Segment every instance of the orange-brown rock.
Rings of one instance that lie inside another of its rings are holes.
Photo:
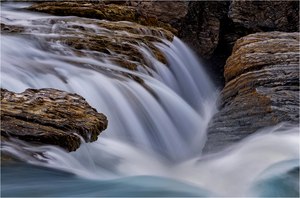
[[[141,52],[141,46],[146,46],[152,55],[156,57],[161,63],[167,63],[166,59],[162,52],[155,46],[155,42],[162,42],[163,38],[172,41],[174,37],[173,33],[161,27],[142,25],[140,21],[132,22],[128,21],[136,21],[134,12],[136,8],[128,6],[111,4],[74,2],[46,2],[32,5],[29,9],[54,14],[67,16],[68,15],[83,16],[82,18],[76,17],[58,17],[48,21],[42,19],[34,21],[34,24],[49,24],[49,27],[45,27],[42,31],[45,33],[56,33],[62,35],[58,37],[49,37],[49,42],[58,42],[69,47],[79,56],[83,53],[91,52],[90,56],[95,56],[96,60],[103,58],[117,64],[122,67],[132,70],[136,70],[138,66],[146,66],[151,67],[148,60]],[[88,15],[90,9],[95,10],[99,9],[96,15]],[[90,18],[106,19],[108,20],[96,20]],[[99,52],[96,56],[94,52]],[[115,18],[113,15],[117,15]]]
[[[87,142],[91,142],[97,140],[98,136],[107,126],[107,119],[103,114],[99,113],[86,102],[84,98],[76,94],[73,94],[54,89],[46,88],[48,89],[28,89],[21,93],[15,93],[1,88],[1,141],[9,141],[10,138],[15,138],[39,145],[43,144],[56,145],[61,147],[69,151],[75,151],[81,144],[80,136]]]
[[[34,21],[34,25],[25,28],[25,34],[33,30],[51,34],[48,36],[43,36],[49,45],[49,49],[51,49],[57,53],[64,54],[67,52],[75,53],[77,57],[86,57],[87,55],[102,62],[104,61],[129,70],[135,70],[149,68],[153,68],[153,64],[148,56],[145,56],[144,50],[145,50],[159,61],[167,65],[167,60],[163,53],[156,45],[156,43],[163,43],[164,40],[172,40],[174,36],[172,33],[162,28],[145,26],[132,22],[122,21],[116,22],[74,17],[58,17],[50,20],[46,19],[38,19]],[[121,71],[117,68],[109,71],[111,74],[115,73],[122,74],[127,77],[135,80],[142,84],[143,84],[143,80],[134,74],[130,74],[126,71]],[[51,43],[61,43],[61,48],[52,49]],[[91,67],[87,63],[87,65],[79,64],[80,67]],[[60,35],[54,37],[50,35],[55,34]],[[101,71],[107,72],[105,69]]]
[[[130,0],[132,1],[128,1],[128,4],[134,7],[144,16],[155,18],[159,21],[169,24],[176,28],[180,28],[181,23],[183,18],[186,16],[188,9],[188,2],[182,0],[180,1],[162,1],[158,0],[146,1],[138,1]],[[111,2],[114,3],[114,1]]]
[[[224,76],[227,83],[232,79],[248,71],[255,70],[265,66],[272,65],[297,64],[299,60],[299,33],[289,33],[273,32],[271,33],[267,33],[255,34],[249,35],[238,40],[234,46],[232,55],[228,58],[224,70]]]
[[[172,41],[175,35],[169,31],[159,27],[145,26],[134,22],[122,21],[117,21],[97,20],[89,18],[69,16],[70,17],[41,18],[33,20],[32,24],[23,26],[20,26],[23,30],[20,34],[29,34],[33,37],[32,32],[42,32],[42,39],[48,41],[43,45],[48,45],[49,50],[61,54],[72,53],[79,57],[84,57],[88,56],[100,61],[117,66],[125,68],[129,70],[135,70],[153,68],[153,61],[151,61],[151,57],[155,57],[155,59],[167,65],[167,60],[161,50],[157,47],[156,43],[162,43],[166,40]],[[122,74],[127,77],[135,80],[142,84],[143,83],[142,79],[132,73],[122,69],[115,68],[108,72],[112,73]],[[81,67],[93,67],[93,65],[77,63]],[[53,48],[58,42],[61,47],[57,48]],[[107,72],[104,68],[99,67],[103,72]],[[145,50],[150,55],[145,57]],[[35,34],[34,37],[40,37],[40,34]],[[3,24],[5,26],[9,25]]]
[[[208,131],[208,141],[205,150],[210,151],[218,150],[231,143],[241,139],[261,128],[275,125],[281,122],[286,122],[294,124],[299,124],[299,49],[299,33],[268,32],[270,33],[258,33],[249,35],[238,40],[234,47],[232,55],[227,60],[224,75],[227,83],[221,93],[219,105],[221,110],[215,115],[210,124]]]
[[[159,20],[155,17],[150,16],[144,14],[136,7],[123,5],[111,4],[105,4],[101,2],[91,2],[87,3],[80,1],[76,2],[49,2],[37,3],[31,6],[29,9],[35,11],[43,12],[55,15],[66,16],[76,16],[90,18],[99,19],[103,19],[111,21],[126,21],[135,22],[143,25],[150,26],[161,27],[174,33],[178,32],[172,26]]]

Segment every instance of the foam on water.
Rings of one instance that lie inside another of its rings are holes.
[[[145,45],[141,44],[135,46],[144,56],[151,68],[138,67],[138,71],[132,71],[118,66],[104,57],[87,50],[80,56],[75,55],[71,49],[59,42],[51,42],[51,37],[60,37],[67,36],[67,31],[75,25],[83,25],[90,31],[105,35],[110,35],[109,30],[100,27],[104,21],[90,19],[83,19],[76,17],[56,17],[14,10],[14,6],[5,3],[0,19],[7,24],[21,25],[26,28],[25,33],[20,35],[1,35],[1,87],[12,91],[21,92],[28,88],[39,88],[50,87],[80,94],[94,107],[99,111],[107,115],[109,122],[108,129],[103,132],[97,142],[82,145],[76,152],[68,153],[54,146],[46,146],[34,147],[25,143],[7,144],[2,144],[2,150],[14,154],[28,163],[57,169],[73,173],[83,178],[98,180],[122,178],[143,175],[164,177],[182,181],[205,189],[218,195],[229,196],[243,196],[247,195],[261,173],[274,164],[287,160],[298,159],[299,155],[299,140],[297,127],[291,127],[285,128],[280,125],[273,128],[268,128],[253,136],[220,153],[208,156],[201,156],[201,152],[206,140],[206,130],[209,120],[216,111],[215,103],[217,95],[217,90],[203,69],[201,64],[191,50],[176,36],[172,42],[165,39],[163,34],[158,34],[160,41],[154,43],[165,55],[168,61],[168,65],[159,62]],[[121,73],[125,73],[137,76],[143,80],[146,86],[142,85],[134,80],[126,77]],[[142,30],[140,34],[150,34],[152,31]],[[117,34],[129,35],[128,32],[121,31]],[[58,22],[54,24],[50,21],[54,19]],[[97,26],[91,25],[97,22]]]

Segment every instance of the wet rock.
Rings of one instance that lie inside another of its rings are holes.
[[[183,20],[182,25],[180,29],[178,34],[180,38],[186,42],[196,53],[206,61],[207,69],[213,76],[212,76],[218,84],[223,84],[223,69],[225,62],[226,58],[231,54],[227,52],[227,49],[224,45],[221,49],[220,57],[212,57],[217,49],[222,38],[223,32],[223,24],[228,24],[227,15],[230,2],[228,1],[191,1],[188,5],[188,12]]]
[[[159,49],[154,44],[165,39],[172,41],[174,37],[173,33],[158,25],[140,22],[142,19],[137,7],[122,5],[118,5],[106,1],[98,3],[92,2],[88,3],[78,2],[52,2],[38,3],[33,5],[28,9],[59,15],[72,15],[91,18],[102,19],[107,20],[98,20],[83,18],[63,18],[51,19],[52,28],[44,33],[55,33],[69,35],[53,38],[49,42],[59,42],[72,48],[79,57],[80,53],[87,50],[101,53],[96,55],[96,57],[102,57],[127,69],[136,70],[138,66],[147,67],[151,67],[148,58],[143,56],[141,52],[142,47],[146,48],[156,59],[165,64],[167,63],[166,59]],[[36,24],[43,24],[48,22],[46,20],[36,21]],[[76,25],[80,19],[80,24],[84,23],[87,25]],[[89,14],[94,12],[98,14]],[[152,16],[147,17],[145,18],[151,18]]]
[[[155,61],[159,61],[167,66],[167,62],[166,58],[156,45],[156,43],[163,43],[165,39],[170,40],[175,36],[170,32],[161,28],[153,27],[147,27],[136,23],[128,22],[114,22],[97,20],[84,18],[69,17],[67,18],[57,18],[49,20],[37,20],[33,22],[41,29],[37,30],[45,34],[56,34],[60,36],[43,37],[42,39],[46,39],[50,46],[47,46],[47,50],[53,51],[53,53],[67,54],[69,53],[74,54],[79,57],[83,56],[84,57],[88,56],[100,61],[104,64],[110,64],[131,70],[137,70],[142,69],[147,71],[153,69],[153,64],[143,51],[146,50],[150,56],[154,57]],[[79,63],[78,67],[92,67],[99,70],[106,73],[111,76],[114,74],[121,74],[142,83],[142,79],[141,79],[130,72],[125,70],[114,68],[108,71],[100,67],[95,68],[92,65]],[[40,24],[46,24],[51,23],[46,27],[44,29],[40,28]],[[56,45],[58,42],[61,46],[61,48],[51,48]],[[54,42],[54,46],[50,44]]]
[[[41,38],[38,34],[33,35],[42,40],[47,51],[56,54],[60,54],[68,56],[70,54],[80,57],[91,57],[98,61],[96,66],[93,64],[84,64],[74,61],[73,63],[81,67],[92,68],[108,75],[119,79],[120,74],[125,77],[124,80],[131,78],[143,85],[143,80],[128,70],[142,70],[151,74],[154,68],[154,63],[158,61],[168,67],[167,59],[157,46],[157,43],[163,44],[168,41],[172,40],[174,36],[171,32],[159,27],[151,27],[142,25],[132,22],[124,21],[114,22],[103,20],[98,20],[86,18],[72,17],[56,17],[54,18],[33,20],[33,25],[25,28],[29,35],[31,31],[43,33]],[[112,69],[107,69],[106,64],[112,65]]]
[[[206,152],[219,150],[230,144],[243,138],[251,134],[261,128],[275,125],[281,122],[285,122],[293,124],[299,124],[299,40],[299,33],[270,32],[268,33],[258,33],[249,35],[238,40],[234,46],[232,55],[227,60],[224,73],[226,84],[221,93],[219,105],[220,110],[213,118],[208,129],[208,140],[205,149]]]
[[[148,50],[162,63],[166,63],[166,59],[159,49],[153,44],[156,42],[161,42],[160,37],[169,39],[173,39],[173,34],[169,32],[162,29],[150,28],[134,23],[122,22],[95,22],[93,24],[106,29],[103,34],[98,34],[83,27],[75,26],[71,27],[74,28],[74,32],[69,32],[69,37],[59,38],[58,40],[67,45],[71,47],[75,50],[87,50],[96,51],[108,55],[112,61],[112,62],[119,63],[121,66],[131,70],[136,70],[137,66],[141,64],[147,65],[147,61],[143,55],[140,50],[141,45],[147,46]],[[118,56],[118,55],[122,54],[122,57]]]
[[[51,2],[37,3],[33,5],[29,8],[30,10],[43,12],[55,15],[66,16],[75,16],[91,18],[99,19],[103,19],[111,21],[126,21],[135,22],[143,25],[150,26],[161,27],[174,33],[178,31],[170,25],[161,21],[154,17],[150,16],[143,15],[143,13],[138,9],[136,7],[123,5],[113,4],[105,4],[101,2],[93,2],[85,3],[80,1],[78,2]]]
[[[47,88],[49,89],[28,89],[21,93],[17,93],[11,92],[5,89],[1,89],[1,141],[8,141],[12,138],[16,138],[28,142],[39,145],[44,144],[57,145],[69,151],[75,151],[80,145],[80,136],[87,142],[91,142],[97,140],[98,136],[107,126],[107,119],[103,114],[99,113],[86,102],[81,96],[54,89]]]
[[[127,1],[129,5],[134,7],[144,16],[148,17],[155,18],[159,21],[169,24],[173,27],[177,29],[181,27],[182,19],[186,16],[188,9],[188,3],[184,1],[163,1],[154,0],[150,1]]]
[[[224,85],[223,72],[224,66],[232,51],[232,48],[236,40],[246,35],[258,32],[280,31],[287,32],[299,32],[299,1],[237,1],[205,1],[189,2],[188,9],[188,13],[185,17],[178,35],[186,42],[202,57],[206,60],[208,66],[208,70],[215,74],[214,78],[218,81],[220,85]]]
[[[236,24],[245,27],[253,32],[270,31],[283,31],[288,32],[299,31],[299,1],[241,1],[233,0],[230,6],[229,14],[229,18]]]
[[[173,33],[160,27],[148,26],[142,25],[134,22],[124,21],[112,21],[102,20],[80,17],[69,16],[69,17],[53,17],[37,19],[32,20],[32,24],[25,25],[23,35],[28,35],[33,36],[42,41],[41,47],[53,54],[59,54],[67,56],[71,54],[80,57],[92,57],[105,65],[110,64],[114,67],[108,70],[106,66],[101,67],[98,63],[96,69],[94,64],[83,64],[79,61],[72,62],[80,67],[93,68],[112,77],[120,78],[120,74],[126,78],[131,78],[143,85],[143,81],[140,77],[127,70],[142,70],[151,74],[154,68],[153,65],[156,60],[167,66],[167,59],[159,49],[156,44],[158,43],[162,44],[167,40],[172,41],[174,37]],[[32,34],[32,32],[38,32],[42,34]],[[121,69],[115,66],[123,67]]]
[[[24,31],[24,28],[19,26],[12,25],[8,25],[3,23],[1,23],[1,33],[20,33]]]
[[[220,24],[222,19],[227,15],[229,3],[228,2],[212,1],[211,2],[207,1],[200,1],[198,2],[189,2],[187,15],[185,17],[183,25],[178,35],[186,42],[196,51],[203,57],[208,58],[210,57],[216,48],[219,40]]]

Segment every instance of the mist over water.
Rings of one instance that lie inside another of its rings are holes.
[[[203,156],[201,152],[206,140],[206,128],[210,119],[217,110],[215,104],[218,92],[192,51],[177,37],[171,42],[166,39],[162,33],[159,37],[160,41],[154,44],[166,55],[168,66],[162,63],[141,43],[136,46],[152,68],[139,66],[137,71],[128,70],[113,63],[107,58],[86,49],[79,57],[67,46],[51,40],[51,38],[68,36],[68,32],[76,25],[88,26],[90,31],[105,35],[110,35],[109,30],[90,24],[101,21],[76,17],[58,17],[42,14],[26,12],[15,8],[26,4],[2,4],[1,21],[7,24],[25,26],[25,34],[1,35],[1,87],[16,92],[21,92],[28,88],[54,88],[76,93],[84,97],[90,105],[106,115],[109,121],[108,128],[100,135],[99,140],[93,143],[85,143],[75,152],[67,153],[62,149],[52,146],[32,146],[21,142],[2,144],[2,151],[8,152],[29,163],[2,167],[2,195],[7,196],[162,196],[268,196],[297,194],[297,166],[299,176],[299,128],[282,124],[275,127],[263,129],[259,132],[222,152]],[[292,171],[292,185],[287,185],[280,193],[276,190],[283,185],[277,180],[288,175]],[[124,75],[124,73],[137,76],[143,80],[146,86]],[[58,181],[59,187],[48,184]],[[256,184],[261,184],[266,188],[258,189]],[[117,34],[126,35],[130,33],[121,31]],[[140,34],[151,34],[141,29]],[[53,25],[52,20],[58,22]]]

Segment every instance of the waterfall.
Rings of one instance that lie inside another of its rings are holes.
[[[28,88],[54,88],[76,93],[84,97],[90,105],[106,115],[109,121],[108,127],[95,143],[85,143],[75,152],[68,153],[59,148],[52,146],[43,146],[35,147],[21,142],[17,147],[13,144],[2,144],[2,150],[13,154],[29,163],[70,172],[85,178],[99,180],[120,178],[129,176],[148,175],[170,178],[183,181],[206,189],[219,195],[245,195],[255,181],[256,177],[273,164],[298,158],[299,148],[297,128],[283,129],[281,125],[271,129],[266,129],[262,132],[241,142],[228,150],[209,156],[201,156],[201,152],[206,140],[206,128],[211,117],[216,111],[215,103],[218,92],[194,54],[179,38],[175,37],[172,42],[166,39],[163,34],[157,36],[160,40],[152,43],[166,56],[168,64],[161,63],[147,47],[141,43],[134,45],[142,54],[144,58],[151,67],[147,68],[139,66],[137,71],[128,70],[111,61],[108,57],[98,57],[91,51],[85,51],[79,57],[69,47],[58,42],[52,42],[51,38],[68,36],[66,31],[75,25],[81,25],[98,34],[107,35],[107,29],[90,25],[87,21],[100,21],[92,19],[83,19],[76,17],[56,17],[48,15],[27,12],[19,10],[16,12],[15,7],[23,4],[12,5],[7,3],[1,13],[1,20],[7,24],[16,25],[21,25],[26,28],[26,33],[15,35],[1,35],[1,87],[17,92],[21,92]],[[144,84],[125,76],[124,73],[136,76],[143,80]],[[284,132],[276,133],[264,133],[278,130]],[[58,21],[55,25],[51,24],[52,19]],[[140,34],[151,34],[146,31],[141,31]],[[117,32],[117,34],[130,34],[126,32]],[[281,147],[276,146],[281,143]]]

